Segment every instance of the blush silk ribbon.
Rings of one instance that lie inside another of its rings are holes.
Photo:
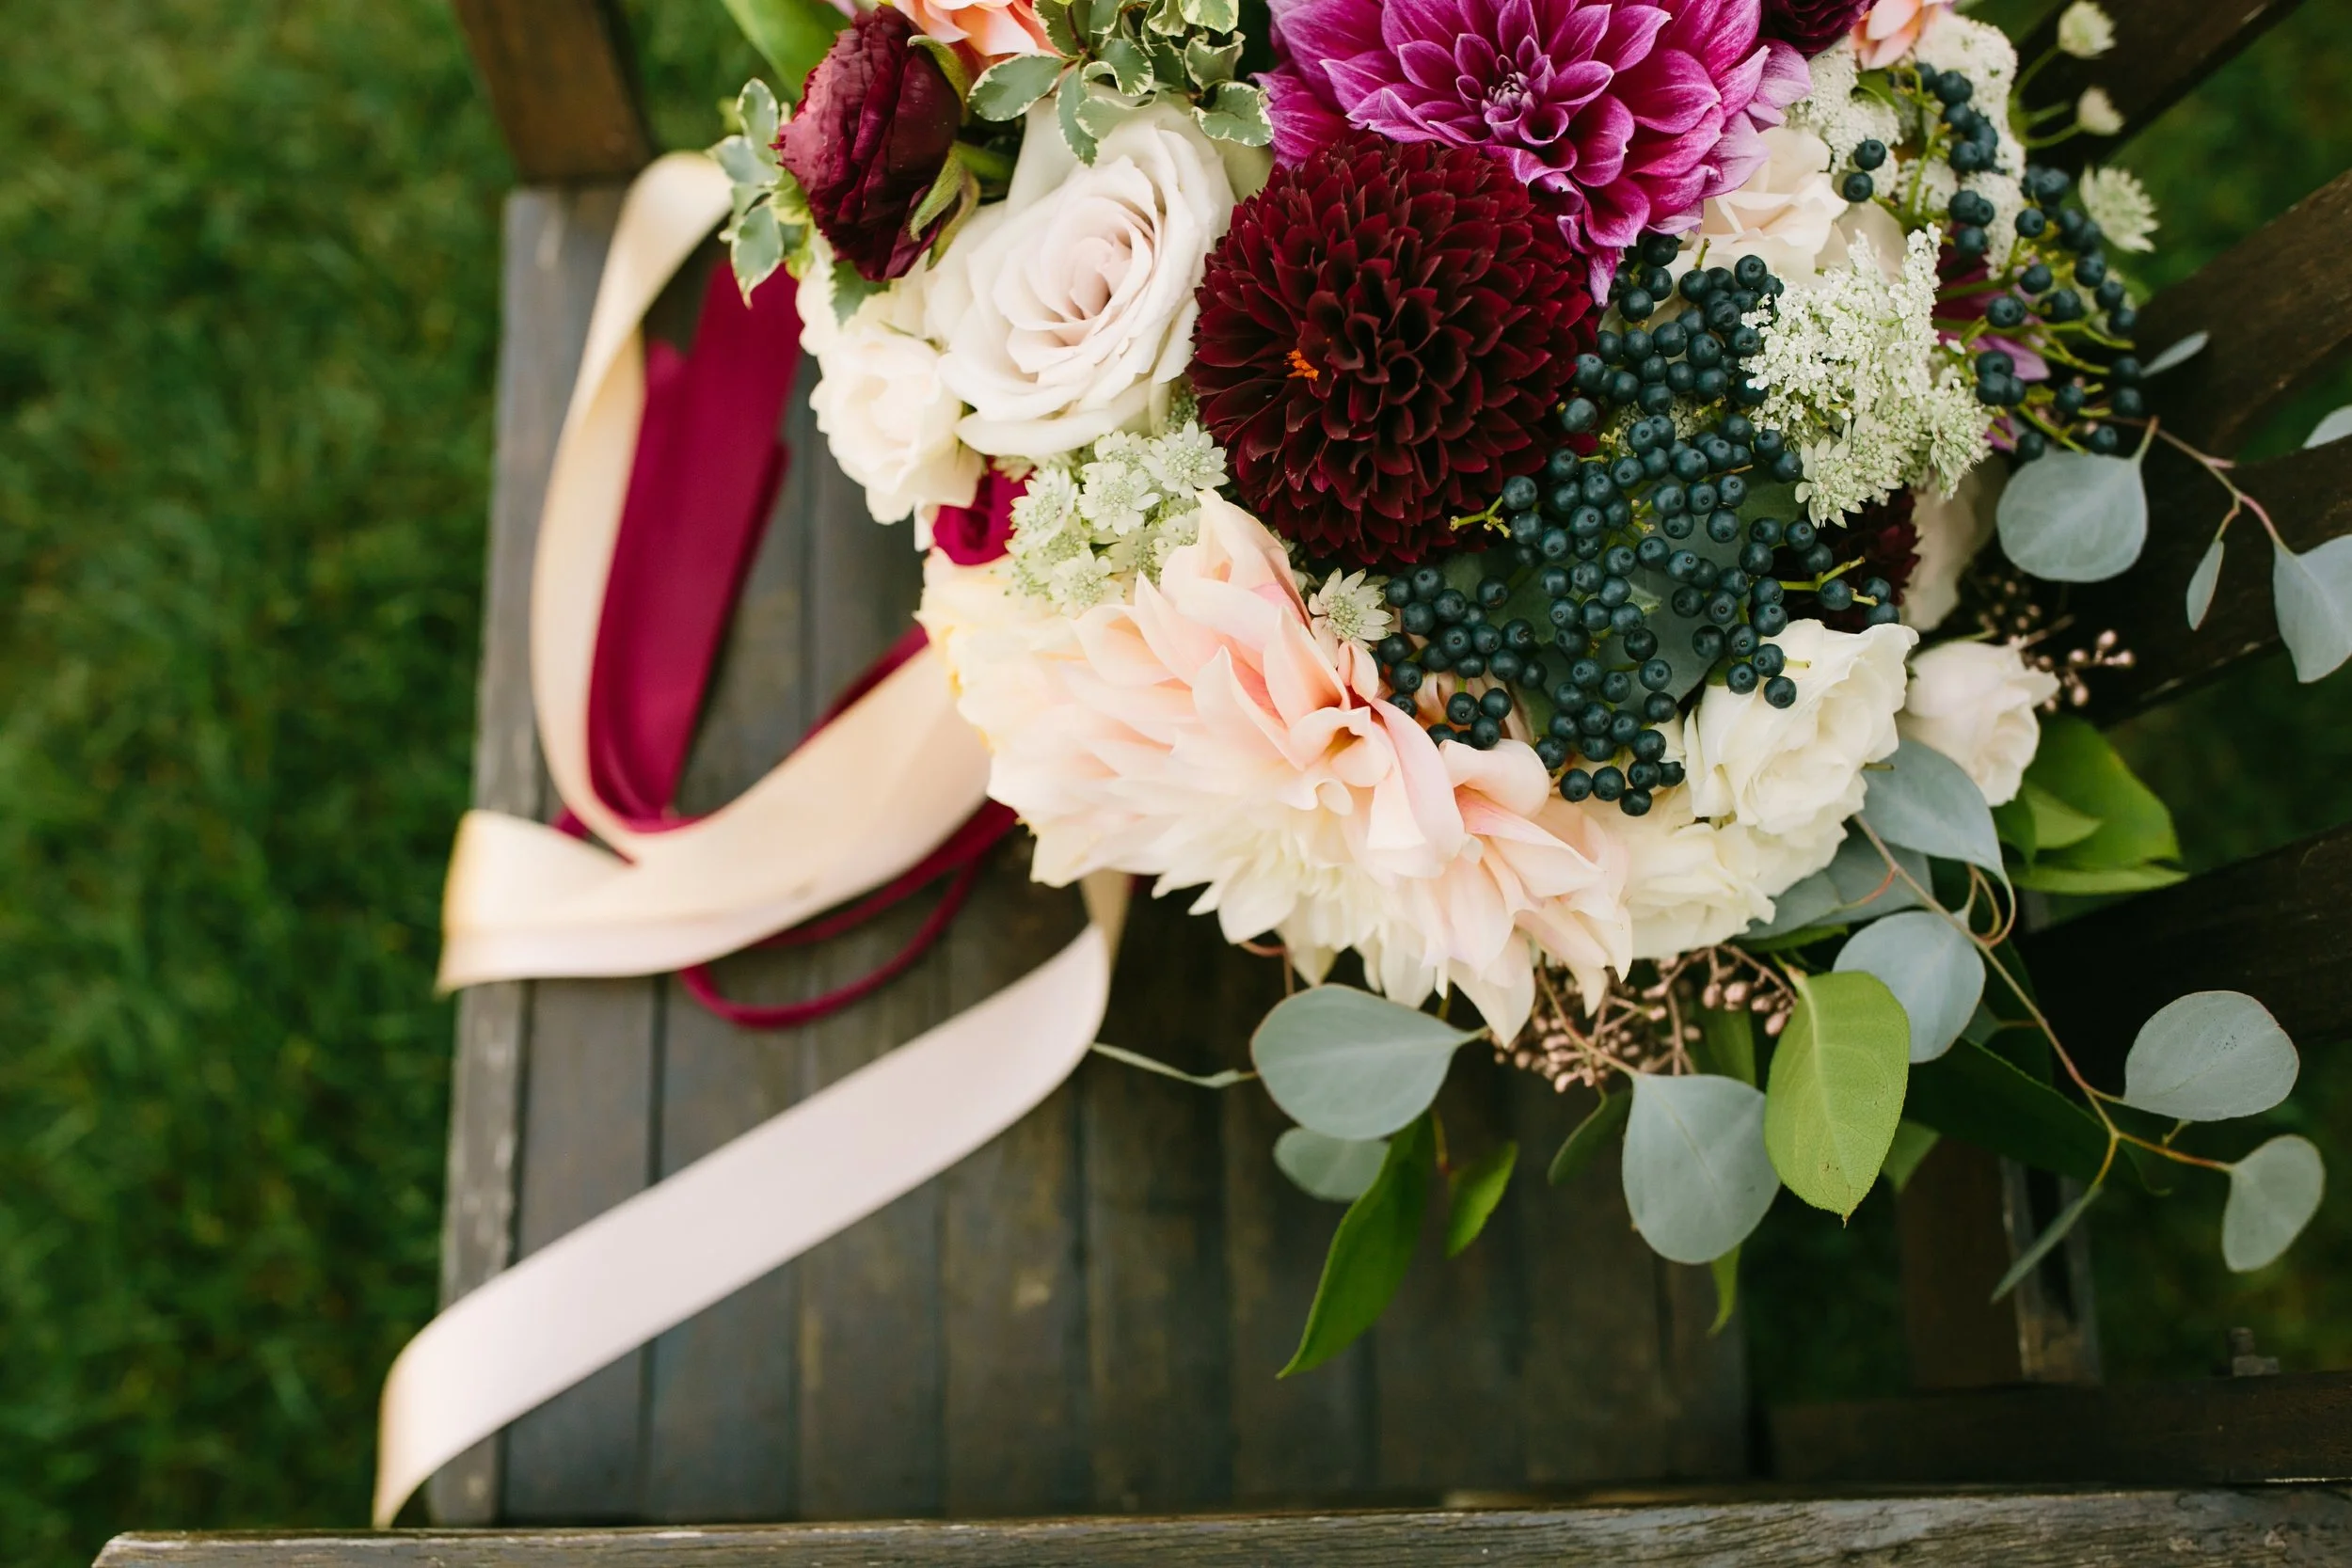
[[[561,829],[479,810],[461,820],[444,898],[443,988],[506,979],[672,973],[726,1015],[780,1027],[870,991],[921,947],[846,992],[781,1009],[740,1009],[719,999],[699,965],[766,939],[815,940],[951,869],[957,875],[930,927],[944,927],[982,852],[1012,821],[986,799],[986,748],[958,714],[945,665],[911,637],[771,772],[717,813],[688,820],[669,811],[711,656],[756,535],[723,533],[705,559],[680,563],[659,551],[661,508],[692,505],[755,521],[781,468],[772,442],[782,400],[703,398],[683,386],[667,350],[644,351],[639,325],[658,293],[728,210],[729,182],[706,157],[678,153],[655,162],[630,188],[612,242],[547,493],[534,561],[530,643],[532,690],[542,750],[559,796],[594,844]],[[1082,1061],[1102,1020],[1128,883],[1106,876],[1083,884],[1090,925],[1060,953],[982,1003],[944,1022],[497,1275],[430,1322],[394,1359],[382,1393],[373,1520],[382,1528],[434,1470],[557,1393],[940,1173],[1027,1115]],[[727,358],[797,354],[788,294],[775,318],[711,304],[693,350]],[[703,463],[692,454],[706,439],[765,454],[760,465]],[[790,928],[860,898],[866,902],[795,933]],[[642,507],[651,532],[622,525]]]

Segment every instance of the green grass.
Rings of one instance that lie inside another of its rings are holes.
[[[511,178],[443,0],[79,0],[14,8],[0,61],[0,1562],[55,1568],[84,1561],[117,1528],[360,1522],[381,1370],[432,1306],[451,1010],[429,994],[441,858],[467,787],[496,325],[497,201]],[[2352,160],[2352,16],[2317,3],[2149,137],[2137,158],[2167,206],[2168,268],[2185,268]],[[2352,1364],[2352,1222],[2337,1202],[2292,1261],[2241,1285],[2214,1258],[2211,1204],[2202,1196],[2145,1216],[2110,1209],[2099,1231],[2110,1355],[2128,1371],[2197,1370],[2229,1322],[2250,1322],[2297,1365]],[[2267,667],[2130,736],[2139,764],[2174,794],[2194,857],[2216,862],[2346,817],[2352,679],[2300,692]],[[1754,1249],[1749,1292],[1767,1391],[1830,1393],[1888,1371],[1893,1231],[1875,1199],[1848,1229],[1782,1208]],[[753,61],[713,0],[640,0],[628,7],[661,139],[699,145]],[[2352,1076],[2317,1062],[2304,1101],[2340,1166],[2352,1161]]]

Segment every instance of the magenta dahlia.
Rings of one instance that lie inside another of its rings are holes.
[[[1455,541],[1451,520],[1487,506],[1509,478],[1539,468],[1551,443],[1546,430],[1589,335],[1590,294],[1556,225],[1500,161],[1465,148],[1388,142],[1352,132],[1295,165],[1278,168],[1263,190],[1241,204],[1205,268],[1192,371],[1202,422],[1227,450],[1239,494],[1268,526],[1317,555],[1363,563],[1417,562]]]
[[[1696,222],[1701,201],[1740,185],[1766,158],[1759,131],[1811,88],[1804,60],[1784,41],[1762,37],[1762,0],[1274,0],[1275,26],[1283,59],[1268,87],[1279,155],[1292,161],[1326,139],[1343,120],[1397,141],[1435,141],[1496,153],[1520,181],[1547,194],[1575,251],[1610,262],[1645,230],[1677,230]]]

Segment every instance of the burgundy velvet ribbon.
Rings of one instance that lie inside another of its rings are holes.
[[[745,304],[726,266],[713,271],[688,355],[654,341],[646,347],[644,407],[599,624],[590,685],[587,733],[592,785],[606,805],[639,832],[683,826],[675,798],[724,633],[790,456],[779,432],[801,358],[793,279],[778,272]],[[784,1028],[827,1016],[874,991],[914,963],[946,928],[968,895],[984,855],[1013,826],[1013,814],[991,800],[914,868],[862,899],[762,942],[795,946],[838,936],[952,872],[940,902],[903,950],[862,978],[806,1001],[768,1007],[734,1004],[719,995],[705,965],[681,972],[687,991],[718,1015],[745,1027]],[[925,633],[915,626],[837,696],[810,733],[823,727],[925,646]],[[561,825],[580,832],[568,809]]]

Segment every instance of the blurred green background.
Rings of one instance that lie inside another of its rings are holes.
[[[0,56],[0,1561],[43,1568],[84,1562],[118,1528],[362,1522],[381,1370],[433,1306],[451,1010],[429,994],[442,857],[467,790],[496,342],[497,207],[511,177],[444,0],[15,0]],[[2352,163],[2352,8],[2318,0],[2138,140],[2130,156],[2163,203],[2165,248],[2147,277],[2169,281]],[[2121,1377],[2203,1372],[2231,1323],[2250,1324],[2290,1368],[2352,1366],[2352,1204],[2333,1201],[2286,1262],[2248,1279],[2224,1273],[2215,1244],[2220,1193],[2196,1190],[2165,1205],[2110,1203],[2095,1224],[2109,1367]],[[2176,805],[2192,861],[2217,864],[2352,817],[2352,675],[2306,690],[2270,663],[2129,731],[2133,757]],[[1750,1250],[1748,1298],[1759,1388],[1773,1399],[1893,1387],[1900,1381],[1889,1206],[1874,1197],[1846,1228],[1782,1204]],[[713,0],[637,0],[628,7],[660,138],[700,146],[754,61]],[[2352,1077],[2319,1050],[2291,1115],[2352,1169]],[[2270,446],[2296,439],[2331,401],[2316,395]]]

